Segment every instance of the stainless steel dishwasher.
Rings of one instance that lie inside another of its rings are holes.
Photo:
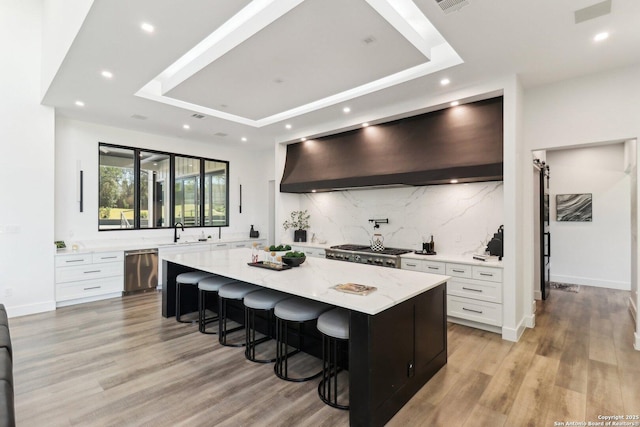
[[[154,248],[152,249],[143,249],[139,250],[125,251],[125,274],[124,295],[138,292],[142,292],[156,289],[158,282],[158,250]]]

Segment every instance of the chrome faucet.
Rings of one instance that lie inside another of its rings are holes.
[[[184,230],[184,226],[181,222],[177,222],[174,226],[174,243],[178,243],[177,242],[179,239],[180,238],[177,233],[178,226],[180,226],[183,232]]]

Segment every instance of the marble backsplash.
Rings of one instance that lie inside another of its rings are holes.
[[[314,232],[317,239],[325,240],[331,244],[351,243],[356,244],[368,244],[374,232],[383,234],[385,246],[422,250],[422,242],[434,237],[436,252],[443,254],[471,254],[484,251],[487,243],[503,222],[503,182],[484,182],[477,183],[428,186],[353,190],[322,193],[309,193],[301,196],[300,207],[309,211],[311,228],[308,232],[308,242]],[[390,222],[375,229],[369,219],[386,219]]]

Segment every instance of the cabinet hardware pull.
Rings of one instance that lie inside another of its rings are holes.
[[[452,269],[453,272],[460,273],[465,273],[465,270],[460,270]]]
[[[226,246],[226,244],[218,244],[215,246],[221,247]]]
[[[418,266],[415,264],[407,263],[406,265],[409,266],[414,267]]]
[[[116,256],[110,256],[106,257],[102,257],[99,259],[114,259],[118,257]]]
[[[438,267],[428,266],[428,269],[437,270],[441,269]]]
[[[84,290],[100,289],[102,287],[100,286],[96,286],[92,287],[84,288]]]
[[[479,310],[468,309],[464,307],[461,308],[465,311],[468,311],[480,314],[483,314],[483,312]]]
[[[67,260],[65,261],[66,263],[81,262],[85,260],[83,259],[75,259],[73,260]]]
[[[474,292],[478,292],[482,293],[483,291],[484,290],[470,288],[464,287],[462,287],[463,290],[474,291]]]
[[[87,271],[83,272],[86,274],[93,273],[99,273],[102,271],[100,270],[93,270],[89,271]]]
[[[493,277],[493,274],[491,273],[486,273],[480,272],[481,277],[482,276],[486,276]]]

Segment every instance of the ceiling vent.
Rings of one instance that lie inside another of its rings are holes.
[[[137,114],[133,114],[131,117],[131,118],[139,120],[145,120],[148,118],[145,116]]]
[[[436,0],[437,3],[446,14],[456,11],[469,4],[469,0]]]
[[[190,116],[197,119],[203,119],[205,116],[201,114],[195,113]]]
[[[214,134],[215,136],[224,137],[228,136],[228,134],[223,132],[218,132]]]

